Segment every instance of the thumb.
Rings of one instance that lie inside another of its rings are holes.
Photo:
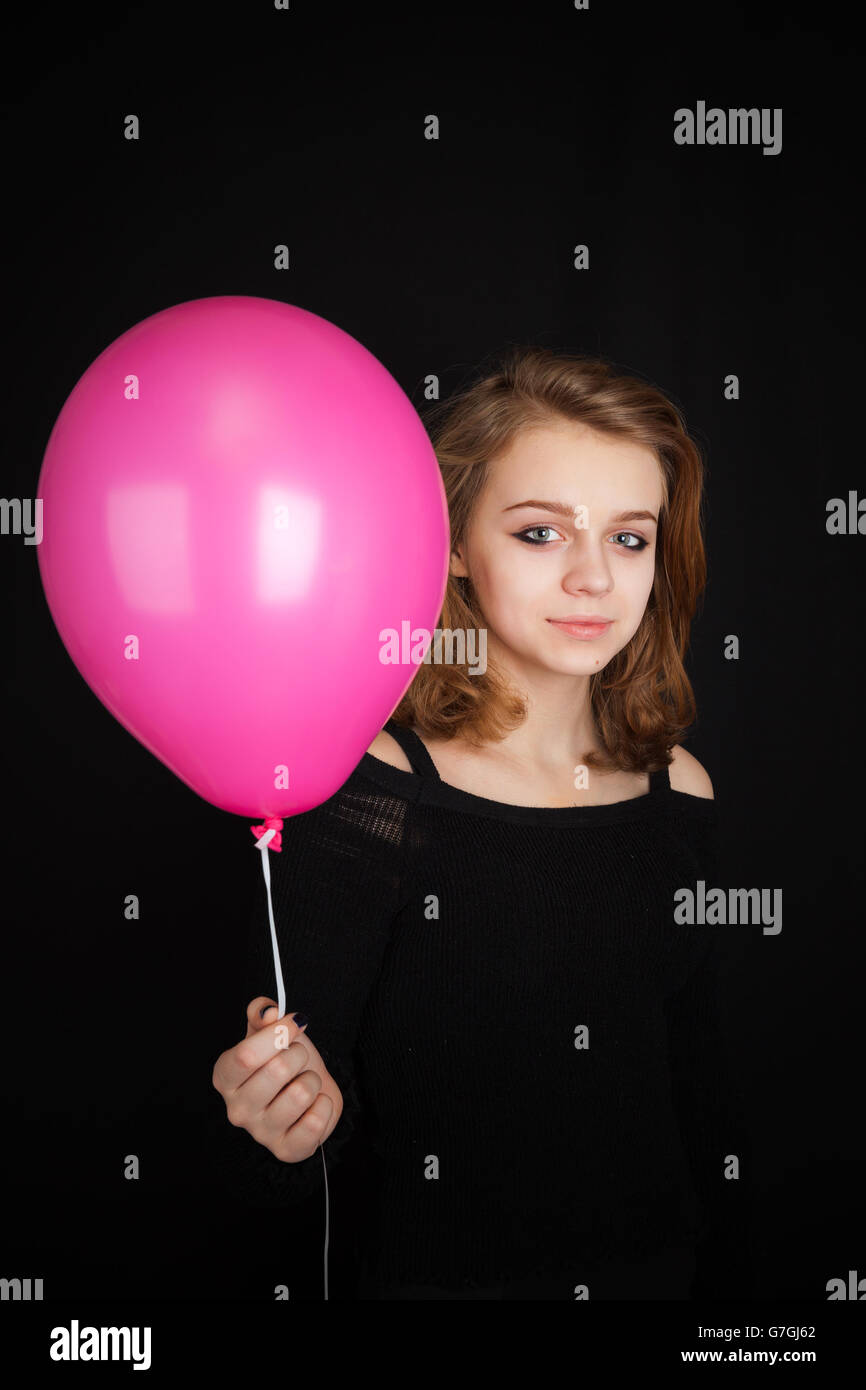
[[[279,1019],[277,1003],[271,997],[261,996],[251,1000],[247,1010],[247,1036],[259,1031],[266,1027],[273,1026]],[[299,1032],[306,1028],[309,1021],[302,1013],[291,1014],[288,1010],[285,1017],[294,1022]]]

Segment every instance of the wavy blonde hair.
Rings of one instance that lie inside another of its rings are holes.
[[[620,373],[604,358],[556,353],[544,347],[512,346],[482,370],[480,376],[457,394],[421,412],[441,469],[449,512],[452,550],[464,541],[493,458],[525,428],[576,420],[604,435],[650,447],[659,461],[665,493],[658,526],[654,583],[642,621],[627,645],[599,672],[590,676],[590,703],[603,752],[587,751],[583,759],[589,767],[645,772],[671,764],[671,750],[697,715],[693,690],[684,666],[692,619],[707,579],[702,515],[704,463],[700,449],[689,433],[681,410],[659,388],[632,375]],[[474,748],[500,740],[527,718],[527,703],[492,660],[483,674],[469,676],[467,664],[424,662],[392,714],[395,722],[436,738],[461,737]],[[485,625],[470,580],[449,574],[438,626],[444,630],[475,630]]]

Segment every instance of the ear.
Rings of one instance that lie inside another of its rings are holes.
[[[465,563],[458,549],[451,550],[449,570],[452,577],[468,577],[468,572]]]

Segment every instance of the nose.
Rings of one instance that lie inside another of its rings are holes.
[[[603,542],[592,543],[585,531],[578,552],[569,556],[569,564],[562,581],[563,589],[569,593],[581,593],[603,594],[613,588],[613,577],[604,549]]]

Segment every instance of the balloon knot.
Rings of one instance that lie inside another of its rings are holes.
[[[281,832],[283,825],[283,819],[279,817],[271,817],[265,819],[263,824],[250,827],[257,840],[268,831],[273,829],[277,832],[270,841],[267,848],[279,852],[282,846]]]

